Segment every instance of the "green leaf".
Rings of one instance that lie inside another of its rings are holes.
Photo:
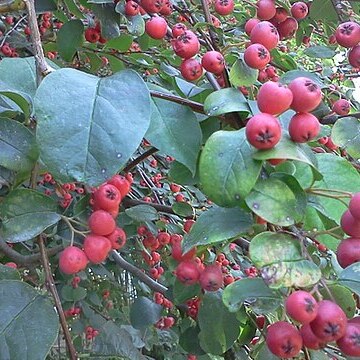
[[[68,62],[72,61],[72,60],[78,49],[82,44],[84,40],[83,34],[84,26],[81,20],[70,20],[63,25],[60,29],[57,35],[57,43],[59,54],[64,60]]]
[[[309,17],[314,20],[329,21],[336,22],[337,24],[338,20],[338,17],[335,9],[333,4],[331,0],[314,0],[311,5],[310,10]]]
[[[130,18],[132,19],[128,21],[127,24],[127,28],[130,34],[134,35],[135,36],[140,36],[144,34],[145,30],[145,22],[142,16],[141,15],[137,15]]]
[[[129,35],[125,34],[123,34],[118,37],[114,38],[110,40],[106,43],[106,48],[109,48],[118,50],[122,52],[127,51],[130,47],[133,41],[133,37]]]
[[[130,311],[130,321],[132,326],[137,329],[141,329],[145,328],[149,325],[153,325],[160,319],[162,310],[162,306],[155,303],[148,298],[143,296],[139,296],[134,302],[131,306]]]
[[[172,206],[172,210],[178,215],[184,217],[192,216],[194,214],[194,210],[192,206],[188,203],[184,202],[174,202]]]
[[[303,54],[313,58],[330,59],[334,57],[336,53],[335,52],[334,50],[326,46],[325,46],[319,45],[321,46],[312,46],[304,50]]]
[[[151,120],[150,126],[145,136],[150,143],[164,153],[176,158],[176,160],[184,165],[195,175],[197,159],[202,140],[202,135],[200,126],[195,115],[188,107],[165,100],[161,99],[152,99]]]
[[[74,287],[68,285],[64,285],[61,290],[61,294],[62,298],[66,301],[74,302],[79,301],[85,299],[86,295],[87,295],[87,291],[85,288],[81,287],[73,288]]]
[[[28,119],[33,111],[32,106],[32,100],[29,95],[28,95],[24,93],[13,90],[9,90],[9,88],[4,84],[0,81],[0,94],[5,96],[9,99],[13,101],[16,105],[18,105],[22,112],[23,112],[25,119]]]
[[[240,322],[225,306],[222,301],[222,291],[215,292],[206,292],[202,300],[198,315],[198,323],[201,330],[199,334],[200,346],[205,352],[217,355],[221,355],[231,347],[238,337],[240,333]]]
[[[281,52],[276,49],[271,50],[272,61],[275,65],[285,69],[288,71],[297,69],[297,65],[294,59],[289,55],[285,53]]]
[[[85,182],[91,185],[97,185],[110,177],[125,165],[140,143],[148,127],[150,119],[150,103],[149,92],[142,79],[134,71],[126,70],[105,78],[100,78],[72,69],[62,69],[48,75],[39,86],[35,99],[35,105],[37,116],[37,140],[40,147],[41,158],[54,177],[65,182],[78,181]]]
[[[246,212],[239,208],[222,208],[214,205],[212,208],[202,213],[192,227],[189,233],[185,235],[182,244],[183,252],[185,253],[195,246],[202,245],[207,245],[227,240],[247,231],[252,227],[252,219],[249,213]]]
[[[325,86],[321,79],[317,74],[308,72],[303,70],[290,70],[292,71],[285,72],[280,78],[280,82],[286,84],[290,83],[293,80],[299,77],[306,77],[312,80],[323,89]]]
[[[348,288],[359,296],[360,296],[360,280],[359,276],[360,270],[360,263],[358,262],[349,266],[342,271],[339,276],[339,284]]]
[[[300,242],[289,234],[284,233],[262,232],[253,238],[250,243],[249,254],[256,267],[263,267],[263,266],[282,261],[294,261],[303,259],[301,252]]]
[[[199,284],[189,285],[185,285],[182,283],[176,278],[173,289],[173,295],[175,304],[181,304],[190,299],[200,294],[201,289]]]
[[[76,4],[75,0],[64,0],[64,2],[68,10],[79,19],[81,19],[85,18],[84,14],[83,13],[79,8],[77,2]]]
[[[204,352],[200,346],[199,342],[199,338],[200,328],[197,326],[193,326],[195,327],[191,327],[187,328],[184,332],[181,332],[179,339],[179,345],[187,352],[196,355],[200,355],[204,354]]]
[[[101,28],[101,34],[103,38],[107,39],[111,39],[120,36],[120,26],[119,28],[120,20],[120,15],[115,12],[115,4],[111,0],[107,1],[101,0],[101,4],[93,4],[92,9],[97,18],[100,20]]]
[[[314,189],[319,188],[332,189],[353,192],[358,192],[360,188],[360,175],[350,163],[345,159],[333,154],[316,154],[318,161],[318,170],[323,175],[323,179],[315,183],[313,187]],[[318,200],[324,209],[322,214],[339,223],[343,213],[347,207],[337,200],[321,196],[317,196]],[[334,176],[336,174],[339,176]]]
[[[334,143],[346,150],[348,154],[356,159],[360,159],[360,122],[358,119],[354,118],[349,115],[349,117],[338,119],[332,128],[331,137]]]
[[[199,173],[201,185],[204,192],[212,201],[218,205],[226,207],[232,207],[241,204],[242,200],[251,190],[254,186],[260,173],[262,162],[252,159],[254,150],[246,140],[245,129],[235,131],[217,131],[208,139],[201,154],[199,164]]]
[[[173,161],[170,166],[170,169],[168,175],[170,180],[183,185],[194,185],[199,181],[198,176],[193,177],[191,172],[187,167],[180,163],[176,161]]]
[[[1,264],[0,265],[0,280],[20,280],[20,276],[19,272],[15,269],[5,265]]]
[[[319,291],[325,300],[335,300],[336,304],[340,306],[346,314],[348,319],[352,318],[355,314],[356,308],[356,304],[353,293],[346,287],[340,285],[334,284],[336,285],[328,285],[328,289],[325,289],[324,288]],[[328,291],[328,290],[331,292],[331,297]]]
[[[266,221],[277,225],[288,226],[298,222],[302,220],[305,214],[307,200],[304,192],[295,178],[290,175],[278,173],[273,173],[270,178],[259,180],[250,194],[245,199],[246,203],[251,210]]]
[[[99,328],[99,336],[96,337],[92,346],[92,352],[102,358],[106,358],[121,357],[122,359],[141,360],[145,360],[148,358],[143,355],[140,352],[136,347],[136,344],[131,334],[125,327],[120,327],[116,325],[113,321],[108,321]]]
[[[60,219],[60,215],[56,213],[57,207],[57,203],[51,198],[33,190],[27,189],[17,189],[9,193],[0,204],[0,217],[2,220],[2,225],[0,229],[0,234],[6,242],[14,243],[29,240],[38,235],[50,226],[56,224]]]
[[[40,295],[37,291],[28,284],[18,281],[13,281],[1,280],[0,285],[0,359],[23,360],[23,359],[34,360],[44,359],[58,336],[59,325],[58,318],[53,305],[49,300],[47,296]]]
[[[39,155],[35,139],[32,133],[22,124],[14,120],[0,117],[0,165],[11,170],[21,172],[29,172],[33,167]]]
[[[267,150],[263,150],[254,152],[253,158],[257,160],[280,159],[287,159],[300,161],[310,165],[314,168],[318,167],[316,158],[307,144],[296,143],[292,141],[287,133],[284,133],[280,141],[274,148]]]
[[[35,7],[36,13],[42,13],[50,11],[54,11],[57,10],[57,7],[54,1],[52,0],[37,0],[35,3]]]
[[[225,89],[221,89],[213,92],[206,98],[204,105],[204,110],[207,115],[211,116],[215,116],[231,112],[241,112],[244,118],[248,115],[250,111],[246,100],[244,96],[238,89],[232,88]]]
[[[139,205],[132,207],[125,210],[126,215],[135,220],[139,222],[152,221],[157,220],[159,217],[157,211],[154,207],[147,205]]]
[[[258,71],[249,67],[245,62],[243,58],[243,54],[241,54],[239,58],[235,62],[232,66],[230,71],[229,78],[230,81],[232,85],[236,87],[241,86],[249,86],[255,84],[257,80],[258,75]]]
[[[277,294],[274,290],[270,289],[261,278],[244,278],[229,285],[224,289],[223,296],[223,302],[231,312],[237,312],[242,306],[245,301],[250,304],[257,313],[266,313],[274,311],[283,301],[281,296]]]

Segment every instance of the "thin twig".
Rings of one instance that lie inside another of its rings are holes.
[[[157,282],[147,275],[140,269],[126,261],[117,251],[113,250],[112,249],[111,254],[114,260],[120,267],[129,272],[140,280],[152,289],[152,290],[165,294],[168,290],[165,286]]]
[[[122,204],[125,208],[127,208],[139,205],[147,205],[152,207],[156,209],[157,211],[170,214],[175,215],[175,214],[171,207],[166,205],[158,204],[150,202],[142,201],[143,200],[132,199],[128,197],[127,197],[123,199]]]
[[[43,265],[46,277],[46,282],[49,290],[54,300],[56,308],[58,313],[68,349],[69,353],[69,358],[72,360],[76,360],[77,356],[75,348],[72,341],[71,335],[68,328],[64,312],[62,306],[54,281],[49,263],[49,260],[47,256],[46,249],[44,243],[44,236],[40,235],[38,239],[39,246]]]
[[[3,38],[0,44],[0,49],[3,46],[6,41],[6,40],[12,32],[16,30],[16,29],[19,25],[26,17],[26,15],[24,16],[22,16],[7,33],[5,33]]]
[[[139,156],[131,161],[122,171],[124,172],[128,172],[132,170],[134,168],[140,163],[153,154],[159,150],[154,147],[152,147],[150,148]]]

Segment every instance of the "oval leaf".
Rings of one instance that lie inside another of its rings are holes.
[[[129,159],[140,143],[148,127],[150,119],[150,103],[149,92],[142,79],[134,71],[126,70],[106,78],[98,78],[73,69],[62,69],[48,75],[39,87],[35,99],[35,105],[38,123],[37,130],[37,139],[40,147],[41,157],[51,173],[57,178],[65,182],[77,180],[92,185],[97,185],[116,173]]]
[[[238,86],[249,86],[255,84],[257,80],[258,75],[258,71],[249,67],[245,62],[243,59],[243,54],[241,54],[239,60],[238,58],[232,66],[229,75],[229,79],[232,85],[237,87]]]
[[[83,41],[83,36],[84,26],[81,20],[72,20],[65,23],[60,29],[57,35],[57,42],[58,50],[60,55],[65,61],[70,62],[73,58],[78,48],[82,45]]]
[[[303,53],[308,56],[313,58],[330,59],[334,57],[336,53],[335,52],[334,50],[328,47],[324,46],[312,46],[306,49],[305,49]]]
[[[130,312],[130,321],[133,327],[137,329],[142,329],[150,325],[155,324],[159,320],[161,316],[162,306],[155,303],[148,298],[143,296],[139,296],[134,302],[131,307]]]
[[[150,221],[157,220],[159,217],[157,212],[155,208],[151,206],[147,205],[139,205],[135,206],[125,210],[126,215],[135,220],[140,222],[145,221]]]
[[[204,192],[213,202],[221,206],[232,207],[240,204],[242,200],[253,188],[260,173],[262,162],[251,159],[254,151],[245,138],[245,129],[236,131],[218,131],[212,135],[207,141],[200,157],[199,168],[200,181]]]

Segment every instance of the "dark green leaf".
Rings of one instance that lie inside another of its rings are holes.
[[[332,129],[331,137],[334,143],[342,147],[348,154],[356,159],[360,159],[360,121],[357,119],[350,116],[348,117],[337,120]]]
[[[360,268],[360,263],[358,262],[349,266],[342,271],[339,276],[339,284],[344,286],[348,288],[359,296],[360,296],[360,280],[359,276]]]
[[[206,99],[204,105],[204,110],[207,115],[211,116],[215,116],[231,112],[242,112],[245,118],[248,115],[250,111],[245,98],[243,94],[236,88],[228,88],[226,89],[222,89],[212,92]]]
[[[254,311],[261,313],[267,313],[276,309],[283,301],[281,296],[267,286],[261,278],[244,278],[231,284],[226,287],[223,293],[223,302],[231,312],[237,312],[245,302],[249,303],[254,309]]]
[[[240,322],[225,306],[222,301],[222,291],[215,292],[206,292],[202,300],[198,315],[198,321],[200,329],[201,330],[199,335],[200,345],[203,350],[208,353],[221,355],[231,347],[238,337],[240,333]]]
[[[83,13],[79,8],[77,2],[76,4],[75,0],[64,0],[64,2],[69,11],[79,19],[83,19],[85,17]]]
[[[180,334],[179,341],[179,345],[187,352],[196,355],[200,355],[204,354],[204,352],[200,346],[199,341],[199,337],[200,329],[197,325],[196,327],[190,327]]]
[[[106,43],[106,47],[109,48],[118,50],[122,52],[124,52],[128,50],[132,44],[133,38],[132,36],[125,34],[123,34],[118,37],[110,40]]]
[[[87,291],[85,288],[81,287],[74,288],[74,287],[68,285],[64,285],[61,290],[61,294],[62,298],[66,301],[74,302],[82,300],[86,297],[87,293]]]
[[[32,100],[29,95],[26,94],[21,92],[18,92],[14,90],[9,90],[5,85],[5,89],[0,81],[0,94],[5,96],[9,99],[13,101],[16,105],[18,105],[22,112],[23,112],[25,119],[28,119],[33,111],[32,106]]]
[[[1,280],[0,285],[0,359],[22,360],[26,359],[31,360],[45,359],[48,352],[58,336],[59,323],[58,318],[53,305],[46,296],[41,295],[28,284],[18,281],[13,281]]]
[[[251,159],[254,151],[246,140],[244,129],[236,131],[219,131],[210,136],[200,156],[199,169],[200,180],[203,191],[213,201],[220,206],[231,207],[241,204],[244,198],[251,190],[255,184],[260,173],[262,162]]]
[[[250,194],[245,199],[246,203],[252,211],[262,218],[271,223],[283,226],[291,225],[302,220],[305,214],[306,204],[306,196],[303,190],[297,181],[293,176],[279,173],[275,173],[268,179],[259,180]]]
[[[28,189],[16,189],[9,194],[0,204],[0,217],[2,220],[2,226],[0,229],[0,233],[4,240],[12,243],[26,241],[38,235],[50,226],[56,224],[60,219],[60,215],[56,213],[57,205],[55,201],[49,197],[42,194],[36,191]]]
[[[190,232],[184,236],[184,239],[182,243],[183,251],[185,253],[195,246],[202,245],[208,245],[230,239],[242,233],[247,232],[252,225],[252,219],[249,213],[246,212],[239,208],[223,208],[216,206],[214,206],[208,210],[203,212],[191,228]]]
[[[57,10],[57,7],[54,1],[52,0],[37,0],[35,3],[35,7],[36,13],[43,13],[45,12]]]
[[[272,58],[272,62],[276,65],[287,70],[293,70],[297,69],[297,65],[294,59],[289,55],[285,53],[281,52],[274,48],[271,52]]]
[[[20,276],[19,272],[15,269],[5,265],[1,264],[0,265],[0,280],[20,280]]]
[[[100,20],[101,28],[101,33],[102,37],[108,40],[120,36],[120,29],[119,25],[120,21],[120,15],[115,12],[115,4],[110,0],[101,0],[101,4],[93,4],[92,9],[96,16]]]
[[[199,284],[189,285],[185,285],[182,283],[176,278],[173,289],[173,295],[175,303],[176,304],[181,304],[190,299],[200,294],[201,289]]]
[[[249,86],[255,84],[257,80],[258,72],[257,70],[251,68],[247,65],[243,59],[243,55],[240,55],[239,59],[237,59],[231,68],[229,76],[230,81],[232,85],[236,87],[241,86]]]
[[[0,117],[0,165],[8,169],[20,172],[29,172],[34,165],[39,155],[35,139],[32,133],[22,124],[14,120]]]
[[[194,210],[190,204],[185,202],[174,202],[172,206],[172,210],[178,215],[184,217],[192,216],[194,214]]]
[[[151,124],[145,136],[153,145],[165,153],[176,158],[176,160],[186,166],[194,176],[196,169],[196,165],[202,139],[201,128],[193,112],[187,107],[161,99],[153,99],[152,103]]]
[[[333,4],[334,3],[330,0],[314,0],[311,5],[310,10],[309,17],[314,20],[338,22],[338,16]]]
[[[328,47],[324,46],[320,45],[322,46],[312,46],[304,50],[304,54],[310,57],[314,58],[329,59],[334,57],[336,53],[335,52],[334,50]]]
[[[83,34],[84,26],[81,20],[70,20],[61,27],[57,35],[57,42],[59,54],[64,60],[68,62],[72,61],[72,60],[78,49],[82,44],[84,40]]]
[[[144,34],[145,30],[145,22],[142,16],[141,15],[137,15],[132,17],[131,18],[127,23],[127,28],[130,34],[134,35],[135,36],[140,36]]]
[[[149,325],[155,324],[159,320],[161,316],[162,306],[155,303],[148,298],[141,296],[135,300],[130,309],[130,320],[133,327],[137,329],[141,329],[145,328]]]
[[[135,220],[139,222],[152,221],[157,220],[159,217],[157,212],[155,208],[151,206],[147,205],[138,205],[133,207],[132,207],[125,210],[126,215]]]
[[[197,176],[193,177],[191,172],[187,167],[180,163],[174,160],[171,164],[168,176],[169,176],[169,179],[179,184],[186,185],[193,185],[197,183],[198,182],[198,178]]]
[[[53,175],[64,182],[76,180],[89,183],[91,185],[97,185],[116,173],[129,159],[140,143],[148,127],[150,118],[150,103],[149,92],[141,78],[134,71],[126,70],[105,78],[98,78],[73,69],[62,69],[48,75],[42,82],[36,94],[35,103],[38,124],[37,129],[37,140],[40,145],[41,158]],[[128,100],[131,93],[131,101]]]
[[[322,88],[325,87],[325,86],[320,77],[314,73],[312,73],[302,70],[290,70],[292,71],[285,72],[280,78],[280,82],[286,84],[290,83],[293,80],[299,77],[306,77],[312,80],[318,85]]]

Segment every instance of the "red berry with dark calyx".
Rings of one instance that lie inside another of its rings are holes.
[[[270,149],[274,147],[280,140],[282,131],[279,120],[275,117],[269,114],[263,113],[259,113],[251,118],[246,125],[246,136],[249,143],[258,149]]]
[[[310,79],[305,77],[298,77],[289,83],[288,88],[292,91],[293,95],[293,100],[291,106],[291,108],[297,112],[309,112],[313,110],[320,104],[322,95],[320,87]]]
[[[352,323],[348,323],[346,330],[345,335],[336,342],[337,345],[344,355],[350,356],[353,357],[359,357],[360,355],[360,324]]]
[[[223,71],[225,67],[225,63],[224,58],[222,54],[216,51],[208,51],[203,55],[202,60],[202,64],[203,68],[207,71],[215,74],[219,74]]]
[[[126,235],[125,231],[121,228],[120,227],[116,227],[114,231],[111,234],[107,235],[107,237],[110,241],[111,243],[112,249],[118,250],[122,248],[126,243],[127,238]]]
[[[288,11],[285,8],[281,7],[277,7],[276,9],[276,13],[272,19],[271,20],[278,24],[286,20],[289,15]]]
[[[263,84],[260,88],[257,98],[257,103],[260,110],[262,112],[274,115],[279,114],[289,109],[290,106],[293,100],[293,95],[291,91],[285,86],[279,83],[270,81]]]
[[[125,176],[119,175],[114,175],[111,179],[106,182],[116,187],[119,191],[122,199],[130,192],[131,188],[131,183]]]
[[[159,232],[157,236],[157,240],[159,241],[160,245],[164,246],[170,243],[170,234],[169,234],[165,232]]]
[[[201,273],[199,279],[199,281],[201,288],[207,291],[216,291],[223,286],[223,276],[221,268],[222,267],[216,264],[212,264],[214,265],[209,265],[205,267],[205,268]]]
[[[351,110],[351,106],[349,101],[345,99],[339,99],[333,104],[332,109],[336,114],[341,115],[345,115],[349,114],[350,110]]]
[[[93,193],[94,207],[95,208],[110,211],[115,209],[118,208],[121,201],[121,194],[119,190],[113,185],[109,184],[103,184]]]
[[[228,15],[232,13],[234,9],[234,0],[215,0],[215,2],[214,7],[216,12],[220,15],[224,16]]]
[[[291,7],[291,13],[294,18],[298,20],[301,19],[305,18],[307,15],[309,10],[308,9],[307,5],[303,2],[295,2]]]
[[[139,4],[136,2],[131,0],[126,2],[124,10],[126,16],[135,16],[139,14],[140,10]]]
[[[294,292],[286,299],[285,306],[286,311],[289,316],[293,319],[303,324],[309,323],[314,320],[317,314],[318,305],[314,297],[309,293],[305,291],[299,290]]]
[[[145,30],[147,34],[151,37],[155,39],[163,39],[165,36],[167,32],[167,23],[165,19],[161,17],[157,16],[152,18],[145,23]]]
[[[83,248],[84,246],[84,251],[89,260],[93,263],[96,264],[103,262],[112,248],[111,242],[108,238],[101,236],[93,235],[91,234],[85,237]]]
[[[141,0],[140,4],[142,9],[149,13],[159,13],[164,5],[163,0]],[[141,9],[140,10],[141,12]]]
[[[179,36],[174,40],[172,40],[172,46],[175,53],[180,57],[184,59],[187,59],[192,57],[198,53],[200,49],[200,43],[197,37],[192,31],[188,30],[187,29],[184,33]]]
[[[96,235],[101,235],[99,236],[107,235],[111,233],[115,230],[116,224],[114,219],[110,213],[106,211],[102,210],[97,210],[91,214],[88,220],[88,224],[91,231],[93,233]]]
[[[183,76],[185,80],[190,81],[194,81],[198,79],[202,76],[203,72],[203,68],[200,62],[193,58],[189,58],[191,59],[186,59],[182,61],[180,68],[181,75]]]
[[[165,0],[164,4],[161,9],[160,12],[160,14],[164,16],[168,16],[172,14],[173,8],[173,7],[170,1],[169,0]]]
[[[182,261],[189,260],[193,260],[196,255],[196,248],[191,249],[191,250],[184,254],[182,254],[182,249],[181,245],[182,237],[181,240],[172,242],[172,250],[171,254],[174,259],[180,262]]]
[[[191,261],[182,261],[184,262],[180,262],[175,271],[175,274],[179,281],[186,285],[192,285],[198,282],[200,274],[198,266],[195,262]]]
[[[85,37],[86,41],[87,41],[91,43],[95,43],[99,41],[100,39],[100,33],[94,28],[87,28],[85,31]]]
[[[347,323],[346,315],[342,309],[335,303],[329,300],[323,300],[318,303],[318,310],[316,318],[310,323],[311,328],[314,334],[320,339],[326,342],[336,341],[345,335]]]
[[[275,26],[269,22],[267,21],[262,21],[253,27],[250,35],[250,39],[253,44],[261,44],[270,51],[276,47],[279,41],[279,34]]]
[[[176,23],[172,28],[172,34],[174,38],[176,38],[184,33],[187,29],[186,25],[182,23]]]
[[[351,265],[352,264],[360,261],[360,238],[354,238],[350,237],[341,241],[337,248],[336,253],[337,259],[341,267],[345,268]]]
[[[273,0],[260,0],[256,3],[257,13],[257,17],[262,20],[268,20],[272,18],[276,13],[276,8]]]
[[[295,142],[304,143],[312,140],[319,134],[320,130],[320,124],[318,120],[315,116],[310,113],[298,113],[292,117],[289,123],[289,128],[288,128],[291,139]]]
[[[275,355],[282,358],[290,358],[294,357],[298,355],[303,345],[302,338],[299,332],[296,327],[287,322],[283,321],[279,321],[269,326],[267,330],[266,343],[270,351]]]
[[[252,68],[261,70],[262,69],[270,62],[270,54],[269,52],[263,45],[259,44],[252,44],[245,50],[244,55],[244,60],[247,65]]]
[[[357,45],[360,41],[360,25],[355,22],[351,21],[349,21],[341,24],[340,24],[336,30],[335,35],[337,43],[342,46],[347,48],[351,48]]]
[[[255,18],[251,18],[245,23],[245,27],[244,27],[246,34],[250,36],[252,30],[260,21],[259,19]]]
[[[354,46],[348,53],[348,58],[350,65],[354,67],[355,68],[359,68],[360,66],[360,45],[356,45],[358,46]]]
[[[352,216],[356,219],[360,221],[360,192],[353,194],[353,195],[349,203],[349,210]]]
[[[304,324],[300,329],[300,333],[302,337],[303,341],[303,344],[306,348],[314,350],[318,350],[325,347],[327,343],[323,341],[318,338],[313,332],[311,328],[310,324]]]
[[[298,24],[297,20],[291,17],[289,17],[284,21],[282,22],[277,25],[277,29],[281,40],[283,40],[288,39],[293,37],[298,28]]]
[[[67,275],[74,274],[85,269],[88,263],[88,259],[86,255],[82,250],[77,247],[73,246],[68,246],[60,253],[59,258],[59,265],[60,271]]]
[[[342,216],[340,222],[342,230],[348,235],[352,237],[359,238],[360,238],[360,220],[354,218],[349,210],[346,210]]]

